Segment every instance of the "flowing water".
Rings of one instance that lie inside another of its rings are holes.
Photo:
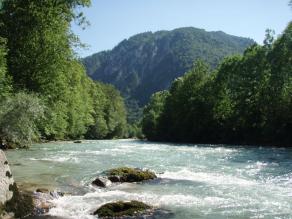
[[[48,187],[72,194],[55,200],[56,207],[50,210],[50,215],[68,218],[97,218],[91,215],[98,207],[105,203],[118,200],[138,200],[160,208],[171,210],[175,215],[171,218],[182,219],[194,219],[198,218],[211,219],[235,218],[239,219],[254,218],[292,218],[292,150],[283,148],[275,148],[203,145],[180,145],[156,143],[132,140],[114,140],[110,141],[86,141],[81,144],[66,142],[42,144],[35,145],[29,150],[9,151],[8,155],[15,180],[19,183],[28,187]],[[156,172],[160,179],[140,184],[121,184],[105,189],[98,189],[91,186],[91,181],[101,172],[108,169],[123,166],[146,168]]]

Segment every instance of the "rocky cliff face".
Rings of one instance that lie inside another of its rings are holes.
[[[0,218],[2,218],[2,214],[4,210],[5,203],[12,199],[13,195],[13,193],[14,192],[10,191],[14,183],[13,177],[12,176],[11,171],[9,167],[7,159],[4,152],[1,149],[0,152]]]

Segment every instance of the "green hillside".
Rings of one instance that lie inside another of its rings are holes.
[[[148,32],[136,35],[118,44],[113,50],[100,52],[84,59],[83,62],[87,70],[88,75],[93,79],[112,84],[119,89],[124,96],[137,101],[140,106],[145,105],[148,101],[150,96],[155,92],[169,88],[174,79],[181,76],[192,67],[194,61],[200,58],[215,68],[225,56],[236,54],[240,54],[249,46],[255,42],[250,39],[228,35],[221,31],[215,32],[208,32],[202,29],[188,27],[177,29],[170,31]]]

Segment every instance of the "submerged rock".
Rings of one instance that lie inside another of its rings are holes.
[[[77,144],[79,144],[83,142],[81,140],[77,140],[73,142]]]
[[[135,216],[140,215],[144,213],[148,210],[152,208],[148,205],[141,202],[136,201],[126,202],[118,201],[120,202],[109,203],[102,206],[97,210],[94,213],[94,215],[97,215],[102,218],[115,218],[119,217],[119,218],[127,216]]]
[[[121,181],[120,176],[108,176],[108,178],[111,182],[116,183]]]
[[[44,188],[40,188],[36,189],[36,192],[41,193],[49,193],[50,191],[48,189]]]
[[[99,177],[95,179],[92,183],[93,185],[104,188],[111,185],[111,181],[107,178],[105,177]]]
[[[37,189],[36,192],[33,193],[33,199],[34,211],[34,215],[41,215],[49,212],[50,209],[54,207],[53,200],[61,197],[64,196],[64,193],[58,192],[52,191],[54,192],[47,190],[49,189]]]
[[[0,141],[0,150],[7,150],[9,148],[8,145]]]

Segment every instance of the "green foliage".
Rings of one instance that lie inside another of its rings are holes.
[[[20,127],[13,126],[13,131],[10,137],[14,141],[25,143],[35,139],[38,130],[41,136],[50,139],[82,138],[86,135],[92,138],[111,138],[124,136],[126,124],[126,114],[123,100],[118,92],[110,86],[100,84],[96,85],[87,76],[83,67],[75,56],[72,47],[79,44],[79,39],[70,31],[70,24],[74,20],[81,25],[87,24],[83,14],[79,11],[80,7],[89,6],[91,0],[64,0],[56,1],[46,0],[42,1],[36,0],[4,0],[0,12],[0,37],[7,39],[7,52],[0,43],[0,91],[4,90],[9,92],[9,77],[11,77],[13,88],[20,93],[15,96],[16,100],[23,91],[35,92],[40,98],[44,106],[44,117],[40,120],[31,120],[31,127],[24,125]],[[6,112],[9,108],[5,109],[2,105],[0,109],[7,114],[7,119],[22,112]],[[23,135],[24,131],[33,133],[25,139]],[[34,108],[33,102],[28,102],[33,106],[25,105],[29,110]],[[6,76],[6,61],[9,76]],[[24,111],[23,117],[28,113]],[[4,91],[0,95],[6,95]],[[9,100],[13,103],[14,99]]]
[[[100,83],[93,84],[93,96],[94,104],[93,102],[94,110],[94,122],[89,128],[87,135],[88,138],[100,139],[103,138],[120,138],[125,136],[127,127],[125,106],[123,100],[118,91],[109,85],[105,85]]]
[[[152,96],[149,103],[145,108],[143,113],[142,126],[142,130],[145,135],[150,139],[155,140],[158,132],[159,132],[158,126],[159,122],[160,116],[164,110],[164,106],[165,102],[166,99],[169,95],[168,91],[161,91],[163,92],[158,92],[152,95]]]
[[[143,111],[143,107],[141,107],[139,106],[137,101],[133,100],[134,99],[127,98],[125,101],[127,112],[127,120],[129,124],[134,124],[138,122],[142,117]]]
[[[85,66],[88,74],[92,79],[101,81],[112,84],[121,91],[122,95],[131,100],[137,102],[139,106],[143,106],[148,103],[150,96],[157,91],[168,89],[174,79],[181,76],[192,67],[194,60],[202,59],[208,63],[214,68],[225,56],[235,54],[241,54],[249,46],[255,42],[252,40],[228,35],[222,32],[207,32],[201,29],[191,28],[182,28],[171,31],[161,31],[153,33],[149,32],[136,35],[122,42],[112,50],[95,54],[82,60]],[[131,111],[132,105],[128,105]]]
[[[117,136],[124,136],[127,122],[126,119],[126,113],[125,106],[123,100],[120,95],[120,93],[113,87],[108,85],[104,87],[107,100],[105,107],[105,117],[107,124],[109,132],[107,137],[109,138],[113,138]]]
[[[212,74],[202,62],[196,63],[195,67],[181,78],[174,81],[170,89],[168,97],[159,101],[159,103],[151,101],[144,111],[144,119],[142,125],[144,133],[149,140],[185,141],[199,143],[222,143],[284,145],[291,146],[292,119],[292,62],[292,24],[289,24],[283,35],[275,41],[268,30],[264,46],[254,45],[250,47],[245,51],[243,56],[233,56],[225,59]],[[161,111],[155,110],[157,105],[164,106]],[[154,117],[152,112],[156,112]]]
[[[44,107],[41,101],[38,97],[34,95],[21,92],[7,98],[2,102],[0,110],[0,139],[4,140],[13,146],[13,145],[22,146],[20,147],[26,146],[35,140],[39,140],[39,133],[38,129],[36,125],[39,120],[43,117]]]
[[[11,91],[12,91],[11,84],[11,80],[9,76],[7,75],[6,58],[5,59],[6,54],[5,41],[4,39],[0,38],[0,105],[2,100],[7,96],[8,96]]]
[[[128,124],[127,131],[128,129],[128,132],[126,136],[128,138],[134,138],[143,139],[145,137],[142,131],[142,127],[141,122],[137,122],[137,123]]]
[[[76,61],[71,46],[74,42],[75,38],[70,31],[70,22],[78,16],[74,13],[75,7],[79,6],[88,5],[90,1],[43,1],[27,0],[23,1],[17,0],[5,0],[0,14],[0,18],[3,23],[3,27],[0,32],[2,37],[7,38],[8,51],[7,56],[8,69],[13,79],[13,84],[16,90],[26,90],[33,91],[41,95],[48,107],[46,111],[46,120],[41,123],[41,128],[45,136],[49,138],[56,139],[67,137],[79,137],[86,132],[86,127],[90,122],[90,112],[87,102],[88,96],[85,90],[86,83],[84,70]]]

